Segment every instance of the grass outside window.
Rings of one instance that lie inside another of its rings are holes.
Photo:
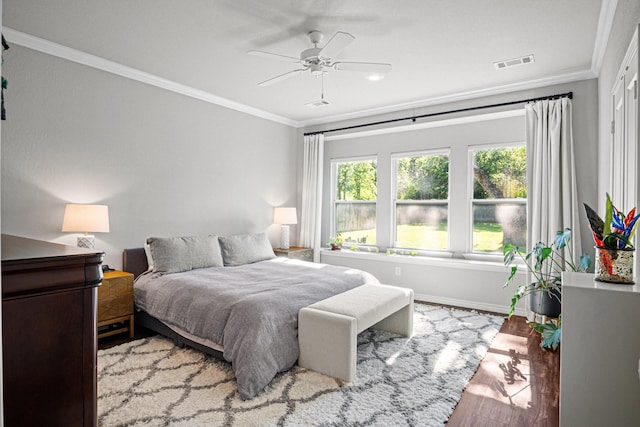
[[[447,249],[447,225],[445,221],[436,226],[421,224],[401,225],[397,227],[397,247],[412,249],[426,247],[425,242],[429,242],[429,246],[435,249]],[[494,253],[501,251],[503,244],[503,234],[502,227],[497,223],[476,223],[473,230],[474,252]],[[376,238],[376,229],[369,229],[367,230],[344,231],[341,234],[346,243],[375,244]]]

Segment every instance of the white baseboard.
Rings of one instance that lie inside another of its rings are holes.
[[[456,299],[424,294],[419,294],[415,293],[413,298],[417,301],[422,301],[431,303],[447,305],[465,308],[487,311],[506,314],[508,315],[509,309],[508,305],[499,305],[482,303],[475,301]],[[525,310],[523,308],[517,307],[514,314],[521,316],[526,316]]]

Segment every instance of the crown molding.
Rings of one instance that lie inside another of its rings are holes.
[[[606,50],[616,11],[618,0],[603,0],[601,6],[598,22],[596,36],[592,58],[591,70],[595,76],[599,76],[600,71]]]
[[[112,61],[50,41],[21,32],[4,26],[2,30],[7,40],[18,45],[100,70],[127,78],[190,97],[206,102],[224,107],[271,121],[294,127],[299,127],[299,123],[291,119],[252,107],[182,84]]]

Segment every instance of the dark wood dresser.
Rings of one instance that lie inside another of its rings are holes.
[[[2,234],[2,334],[4,422],[6,427],[21,426],[91,426],[97,425],[97,363],[96,310],[97,287],[101,282],[103,253],[79,248]]]

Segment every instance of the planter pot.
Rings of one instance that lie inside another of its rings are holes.
[[[608,249],[596,247],[595,276],[597,281],[626,284],[633,284],[633,274],[634,250],[624,249]]]
[[[341,245],[331,244],[331,250],[335,251],[337,250],[341,250],[342,248],[342,246]]]
[[[530,293],[530,310],[538,314],[553,318],[557,318],[561,313],[561,301],[560,303],[561,293],[560,289],[557,288],[550,291],[551,295],[545,290],[541,289],[535,290]],[[535,285],[529,285],[533,287]]]

